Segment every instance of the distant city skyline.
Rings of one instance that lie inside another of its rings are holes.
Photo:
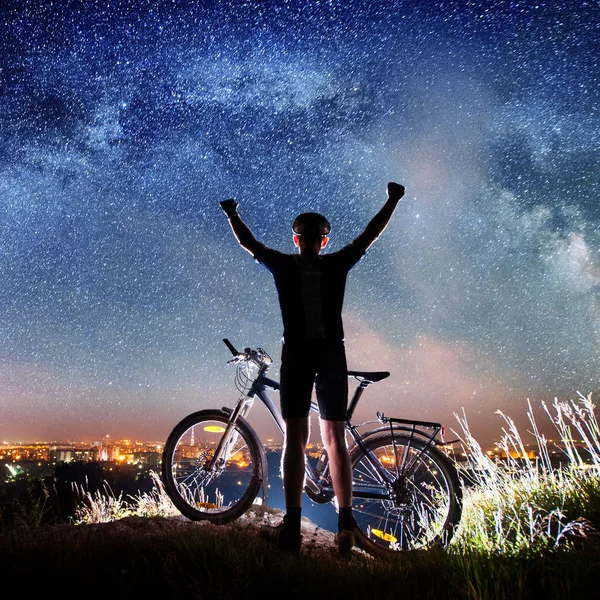
[[[514,418],[524,434],[531,428],[526,416],[528,397],[545,432],[553,429],[539,405],[600,391],[600,73],[598,2],[458,2],[315,0],[224,2],[67,2],[1,3],[0,10],[0,439],[101,439],[104,435],[164,440],[178,421],[195,410],[233,405],[237,397],[224,336],[238,346],[264,347],[274,358],[271,376],[278,379],[282,326],[272,276],[236,245],[218,203],[234,196],[241,215],[262,243],[292,253],[291,222],[307,209],[325,214],[333,225],[329,249],[337,250],[357,236],[384,201],[387,181],[403,183],[407,191],[386,231],[349,275],[344,312],[346,343],[350,369],[390,370],[391,377],[371,387],[358,406],[357,420],[375,419],[375,412],[442,423],[448,431],[459,428],[455,416],[464,410],[474,435],[485,445],[499,439],[505,424],[497,409]],[[263,439],[281,437],[263,407],[256,405],[249,419]]]
[[[67,458],[63,456],[57,460],[68,462],[77,460],[106,462],[127,460],[134,463],[133,456],[152,453],[161,455],[164,448],[163,441],[146,441],[126,439],[109,441],[105,439],[93,441],[82,440],[66,441],[26,441],[13,442],[3,441],[0,445],[0,462],[5,462],[14,455],[17,461],[37,460],[41,458],[47,461],[49,452],[64,452],[72,451],[72,455]],[[507,458],[507,452],[497,444],[481,447],[490,457]],[[548,452],[552,455],[565,446],[565,441],[558,437],[554,439],[546,439]],[[539,456],[540,447],[538,442],[531,441],[522,443],[530,459]],[[277,453],[282,451],[283,447],[282,441],[267,439],[262,445],[268,451]],[[459,459],[467,457],[459,442],[450,446],[442,449]],[[307,449],[308,455],[317,458],[323,447],[319,439],[308,444]],[[587,446],[585,440],[573,440],[575,446],[585,450]],[[510,450],[514,456],[518,458],[518,452]],[[95,451],[96,455],[89,454],[91,450]],[[84,453],[78,457],[76,452]]]

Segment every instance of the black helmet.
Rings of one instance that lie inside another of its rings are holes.
[[[295,219],[292,228],[294,234],[312,237],[321,237],[326,236],[330,233],[331,225],[325,217],[317,213],[310,212],[298,215]]]

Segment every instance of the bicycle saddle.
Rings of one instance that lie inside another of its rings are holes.
[[[371,382],[377,382],[389,377],[390,373],[388,372],[372,372],[352,371],[348,371],[348,376],[358,377],[362,378]]]

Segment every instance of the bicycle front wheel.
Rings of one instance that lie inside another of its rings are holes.
[[[246,421],[240,417],[225,439],[229,417],[228,413],[216,410],[205,410],[192,414],[184,419],[174,428],[165,445],[162,460],[162,477],[166,492],[177,508],[187,517],[193,520],[207,520],[220,525],[236,519],[249,509],[257,495],[263,480],[266,459],[258,438]],[[212,460],[220,444],[222,449],[221,461]]]
[[[365,452],[356,445],[351,453],[353,472],[353,513],[360,530],[358,544],[373,554],[424,549],[437,545],[444,547],[448,544],[460,520],[462,500],[462,491],[456,470],[447,457],[434,447],[420,439],[399,434],[380,433],[364,441]]]

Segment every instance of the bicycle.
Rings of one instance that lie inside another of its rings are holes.
[[[359,383],[348,406],[345,428],[353,443],[349,450],[353,476],[353,513],[359,528],[356,542],[359,547],[374,555],[447,546],[460,520],[462,507],[462,486],[454,463],[438,448],[454,444],[440,439],[443,429],[438,423],[391,418],[377,412],[377,419],[354,425],[351,421],[359,400],[367,387],[388,377],[390,372],[348,371]],[[272,360],[262,348],[237,351],[228,339],[223,339],[234,357],[227,362],[237,364],[235,382],[241,394],[234,408],[208,409],[193,413],[177,424],[166,441],[162,459],[162,478],[166,492],[179,511],[191,520],[207,520],[220,525],[231,522],[267,497],[267,458],[259,438],[246,419],[257,397],[262,402],[283,434],[285,422],[266,389],[279,390],[279,383],[265,376]],[[323,448],[318,458],[306,461],[305,493],[317,504],[335,501],[326,452]],[[358,430],[375,423],[380,425],[361,434]],[[313,401],[310,408],[318,413],[318,405]],[[263,499],[257,498],[262,485]]]

